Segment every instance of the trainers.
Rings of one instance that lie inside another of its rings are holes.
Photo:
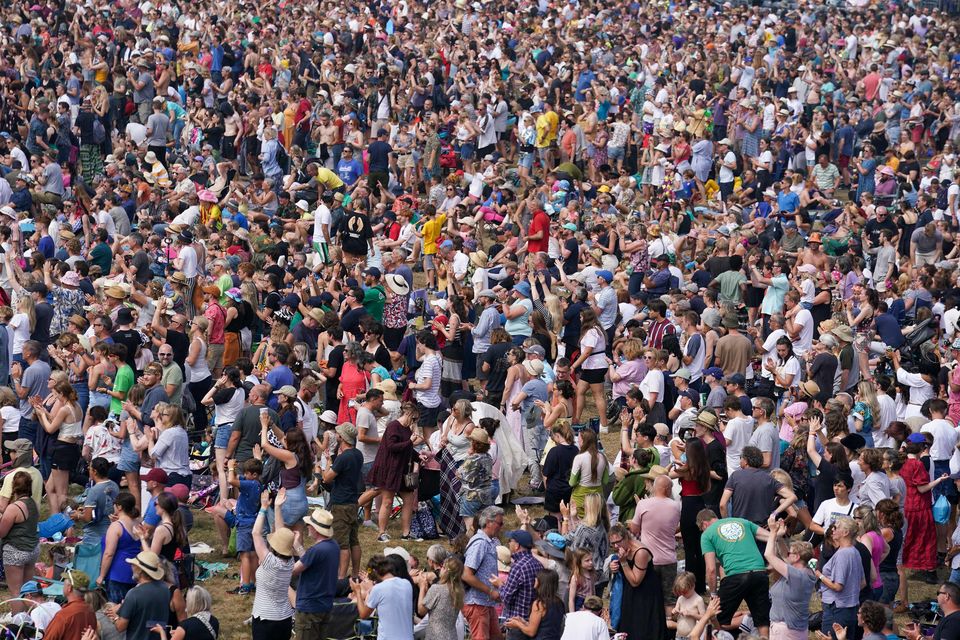
[[[250,595],[253,591],[250,585],[241,585],[231,590],[228,590],[227,593],[233,595]]]
[[[372,521],[370,520],[365,520],[362,524],[363,527],[374,529],[378,529],[378,525]]]
[[[400,539],[400,540],[404,541],[413,542],[422,542],[424,538],[415,537],[412,535],[408,534],[406,535],[402,535]]]
[[[391,540],[390,536],[386,533],[383,533],[378,536],[377,541],[383,543],[390,542]]]

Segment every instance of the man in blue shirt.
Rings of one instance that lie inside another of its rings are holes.
[[[385,129],[380,129],[377,134],[377,139],[367,147],[369,172],[368,179],[368,186],[375,197],[380,197],[380,188],[389,188],[389,171],[395,164],[392,147],[387,141],[389,132]]]
[[[354,149],[350,146],[346,146],[343,150],[336,169],[338,176],[348,187],[352,188],[356,182],[363,174],[363,168],[362,163],[354,158]]]
[[[791,191],[787,181],[781,182],[781,189],[777,196],[777,202],[780,213],[785,216],[794,214],[799,209],[800,203],[799,196]]]
[[[297,638],[304,640],[321,640],[327,638],[326,629],[330,619],[337,585],[340,549],[338,544],[332,539],[333,531],[333,515],[324,509],[316,509],[302,519],[318,542],[305,551],[299,539],[295,538],[295,552],[300,558],[293,568],[293,575],[299,577],[296,599],[294,626]]]
[[[500,600],[500,595],[491,580],[498,575],[497,553],[498,537],[504,522],[504,513],[502,508],[491,506],[481,511],[477,519],[478,529],[468,543],[464,555],[464,567],[462,580],[466,587],[464,599],[463,613],[469,624],[473,638],[481,637],[491,640],[500,640],[502,637],[495,607],[496,602]]]

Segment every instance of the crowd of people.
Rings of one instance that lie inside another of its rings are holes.
[[[344,3],[29,0],[0,7],[0,426],[4,475],[0,493],[0,550],[12,623],[43,632],[45,640],[209,640],[243,608],[254,640],[322,640],[368,634],[383,640],[685,638],[862,639],[960,639],[960,241],[960,55],[957,18],[925,2],[651,3],[453,1]],[[228,594],[198,585],[191,535],[195,518],[212,521],[217,555],[238,560],[239,578]],[[49,576],[54,546],[73,546],[72,566]]]

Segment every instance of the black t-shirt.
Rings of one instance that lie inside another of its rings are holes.
[[[564,241],[564,246],[570,253],[569,257],[566,258],[564,262],[564,273],[568,276],[572,275],[578,271],[579,255],[579,242],[574,238],[570,238]]]
[[[579,452],[576,446],[572,444],[564,444],[553,447],[547,454],[542,471],[543,475],[547,478],[546,491],[555,494],[567,495],[570,493],[569,478],[574,459]]]
[[[127,353],[125,361],[134,371],[138,371],[135,363],[137,350],[142,344],[142,336],[138,331],[131,329],[119,329],[110,336],[114,342],[125,345],[127,349]]]
[[[145,251],[141,249],[134,254],[131,262],[137,269],[135,277],[138,283],[143,284],[149,281],[152,277],[150,266],[151,260]]]
[[[955,612],[943,618],[937,626],[934,633],[934,640],[960,640],[960,612]]]
[[[874,218],[868,221],[865,226],[864,230],[870,241],[872,247],[879,247],[882,245],[881,238],[881,232],[885,229],[889,229],[895,236],[898,231],[895,223],[888,217],[881,222]]]
[[[174,362],[178,364],[184,370],[184,363],[189,351],[190,340],[186,334],[180,331],[172,330],[168,329],[165,337],[165,341],[172,349]]]
[[[498,394],[502,393],[504,389],[508,366],[506,355],[513,346],[512,343],[499,343],[491,345],[483,355],[481,363],[489,363],[490,369],[487,375],[487,381],[486,388],[489,393]]]
[[[214,631],[215,635],[211,635],[206,625],[197,618],[193,617],[188,618],[180,622],[180,626],[186,633],[185,637],[198,640],[216,640],[219,636],[219,622],[216,617],[211,615],[209,621],[210,626]]]
[[[352,333],[357,341],[363,340],[363,335],[360,326],[360,320],[369,314],[365,308],[361,306],[347,311],[341,319],[341,326],[344,332]]]
[[[585,305],[579,302],[575,302],[570,304],[564,312],[564,344],[579,344],[581,329],[581,321],[580,314]]]
[[[332,464],[332,468],[337,474],[330,489],[330,505],[343,505],[356,504],[363,488],[362,470],[363,454],[353,447],[338,454]]]
[[[722,256],[713,256],[706,261],[704,265],[707,272],[715,279],[720,274],[730,270],[730,257]]]
[[[38,341],[45,347],[51,343],[50,328],[53,316],[53,309],[51,305],[45,301],[37,304],[35,308],[35,313],[36,321],[34,330],[31,335],[31,339]]]
[[[340,233],[340,239],[341,245],[344,251],[352,255],[359,256],[365,256],[368,251],[368,239],[372,237],[372,228],[368,217],[364,214],[354,212],[350,214],[345,218]]]
[[[832,389],[834,383],[836,371],[839,364],[838,359],[831,353],[827,352],[823,352],[816,355],[811,365],[812,375],[812,380],[818,384],[819,388],[823,390]]]
[[[339,401],[336,396],[339,383],[339,378],[342,372],[344,361],[344,345],[338,345],[332,349],[327,359],[327,367],[336,369],[335,375],[329,377],[325,383],[326,387],[326,400],[327,406],[334,407],[339,406]]]

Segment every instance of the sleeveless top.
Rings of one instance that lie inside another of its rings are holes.
[[[535,640],[559,640],[563,634],[565,613],[566,614],[565,608],[562,603],[555,603],[547,608],[540,622],[536,635],[534,636]]]
[[[881,555],[883,551],[884,541],[882,535],[879,533],[874,531],[870,531],[866,533],[871,538],[871,550],[872,562],[877,571],[877,579],[871,583],[871,587],[876,588],[884,586],[879,575],[879,568],[881,561]]]
[[[57,435],[57,440],[62,440],[67,438],[74,439],[82,438],[83,434],[82,425],[82,416],[80,421],[62,424]]]
[[[280,487],[287,489],[293,489],[299,487],[303,480],[299,466],[299,459],[297,459],[297,465],[291,468],[283,468],[280,472]]]
[[[184,364],[187,376],[187,382],[194,383],[202,381],[211,376],[211,373],[206,360],[207,344],[201,340],[201,347],[195,365],[190,365],[185,359]]]
[[[37,548],[39,541],[37,527],[39,519],[38,508],[32,497],[28,496],[20,499],[21,504],[26,507],[26,517],[24,521],[12,525],[7,535],[3,540],[3,545],[11,545],[17,550],[29,552]]]
[[[159,556],[171,562],[175,559],[178,548],[175,536],[173,534],[170,540],[165,543],[161,548]],[[174,532],[173,524],[164,523],[160,527],[168,527],[172,535]]]
[[[109,580],[127,584],[131,584],[135,582],[132,572],[131,565],[125,560],[134,558],[139,554],[142,549],[140,542],[134,538],[121,522],[120,525],[122,530],[121,535],[117,542],[116,551],[107,576]],[[105,550],[105,538],[101,542],[101,551]]]
[[[879,563],[879,572],[892,572],[898,569],[897,561],[903,542],[903,528],[893,530],[893,537],[889,542],[889,551],[886,557]]]

